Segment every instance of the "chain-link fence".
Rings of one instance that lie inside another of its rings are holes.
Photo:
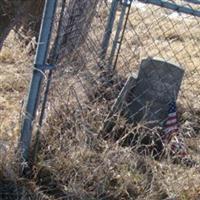
[[[110,9],[112,5],[110,1],[92,2],[88,1],[77,4],[75,2],[66,1],[65,3],[63,16],[61,20],[61,28],[58,34],[60,38],[60,48],[57,53],[57,61],[58,65],[54,74],[52,87],[50,91],[49,108],[55,108],[54,104],[57,98],[61,101],[60,96],[65,101],[71,90],[73,88],[72,94],[76,93],[74,100],[79,102],[78,105],[81,106],[87,102],[92,102],[93,107],[99,100],[110,108],[118,95],[128,77],[134,73],[138,74],[142,60],[149,57],[162,59],[163,61],[175,63],[183,68],[185,72],[178,98],[180,112],[185,112],[196,113],[198,110],[199,91],[198,87],[198,77],[199,73],[198,68],[199,63],[198,58],[199,49],[198,40],[199,34],[198,30],[199,24],[199,17],[192,14],[187,14],[161,7],[165,4],[158,6],[135,1],[118,1],[115,13],[111,13]],[[198,11],[199,5],[183,1],[173,1],[174,5],[191,9],[191,13]],[[103,41],[106,34],[111,36],[107,48],[102,60]],[[113,22],[112,27],[108,27],[109,17],[113,17]],[[121,16],[124,10],[123,19]],[[156,73],[160,76],[157,71],[151,73]],[[157,79],[164,79],[164,76]],[[177,11],[181,10],[178,6]],[[61,2],[58,7],[61,6]]]
[[[150,189],[153,178],[153,168],[144,172],[148,175],[143,178],[142,171],[138,172],[141,157],[131,151],[143,154],[153,155],[156,159],[163,155],[162,135],[164,124],[168,118],[168,104],[175,100],[177,107],[177,124],[180,134],[186,137],[195,136],[199,131],[199,116],[200,84],[198,77],[200,72],[199,63],[199,50],[200,24],[199,11],[200,5],[198,1],[168,1],[175,6],[166,8],[166,3],[161,1],[113,1],[83,0],[79,1],[69,0],[59,0],[57,5],[48,62],[56,67],[52,70],[43,72],[44,79],[37,117],[34,123],[39,126],[36,136],[36,144],[39,149],[38,160],[45,165],[57,170],[56,176],[60,178],[56,185],[67,185],[57,197],[58,198],[69,193],[67,198],[76,199],[81,194],[86,199],[90,197],[97,199],[102,199],[111,195],[110,199],[129,199],[136,196],[144,196],[149,192],[154,194],[157,189]],[[135,172],[133,180],[126,177],[129,182],[136,183],[139,189],[127,193],[117,187],[118,181],[127,172]],[[167,181],[162,183],[168,187],[165,197],[181,192],[182,181],[176,180],[177,188],[173,188]],[[52,193],[56,196],[57,189],[50,185],[42,191],[46,193]],[[38,169],[38,176],[46,176]],[[45,185],[40,179],[37,184]],[[164,193],[159,187],[160,196]],[[127,145],[132,148],[120,148]],[[165,181],[165,175],[159,174]],[[113,138],[116,143],[109,143]],[[159,122],[152,126],[154,120]],[[174,173],[170,180],[175,179]],[[190,14],[183,13],[185,9]],[[113,187],[111,181],[116,181]],[[119,165],[114,167],[114,162]],[[111,193],[118,190],[116,194]]]

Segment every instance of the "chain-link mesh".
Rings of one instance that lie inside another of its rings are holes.
[[[167,62],[172,62],[182,67],[185,71],[177,101],[178,117],[181,134],[188,136],[196,135],[199,131],[199,112],[200,84],[198,77],[200,72],[199,63],[199,56],[200,18],[173,11],[165,8],[139,2],[133,1],[131,7],[127,6],[121,31],[112,63],[110,57],[118,25],[125,1],[119,1],[108,48],[104,59],[102,59],[102,42],[105,34],[112,1],[82,0],[59,0],[54,25],[49,58],[48,62],[57,65],[50,76],[45,76],[44,89],[49,78],[52,80],[45,112],[46,113],[39,148],[39,162],[45,168],[35,169],[37,184],[42,187],[38,190],[40,194],[49,195],[56,199],[107,199],[129,199],[133,198],[144,199],[163,199],[169,197],[183,197],[183,187],[191,187],[184,180],[196,181],[199,185],[199,177],[195,178],[189,177],[192,172],[183,170],[163,162],[159,164],[147,158],[143,159],[131,150],[137,151],[142,155],[146,153],[155,157],[163,150],[159,140],[161,131],[160,127],[149,128],[144,122],[132,123],[127,123],[127,118],[116,115],[114,119],[115,126],[109,133],[117,142],[112,144],[102,139],[102,130],[117,98],[125,85],[126,81],[130,76],[139,72],[142,60],[149,57],[154,58],[159,58]],[[170,2],[198,10],[200,5],[179,0]],[[176,168],[180,173],[182,178],[177,178]],[[120,148],[127,145],[132,148]],[[187,147],[192,154],[194,151]],[[166,169],[163,174],[163,165]],[[198,160],[195,153],[194,158]]]
[[[199,17],[180,13],[164,8],[139,2],[133,2],[129,14],[124,32],[123,38],[120,44],[120,50],[116,56],[118,57],[115,70],[108,71],[113,63],[108,62],[120,15],[123,5],[119,3],[108,49],[105,60],[100,60],[101,45],[103,38],[108,17],[110,13],[110,2],[104,1],[99,2],[95,1],[82,1],[78,4],[75,2],[65,1],[65,5],[64,12],[61,24],[61,30],[58,34],[61,39],[61,47],[58,52],[57,69],[54,75],[53,82],[54,88],[50,92],[68,93],[71,86],[77,87],[77,98],[81,97],[81,102],[84,96],[95,102],[100,98],[108,101],[110,105],[117,96],[127,78],[133,73],[138,73],[142,59],[150,57],[153,58],[160,58],[165,61],[175,63],[185,69],[185,74],[178,100],[185,109],[191,112],[198,109],[199,90],[198,89],[198,77],[199,73],[198,68],[199,47],[198,43],[199,31],[198,33],[199,21]],[[193,9],[198,10],[199,6],[195,4],[184,1],[174,1],[174,3]],[[51,96],[54,99],[56,95]]]
[[[50,95],[46,111],[46,121],[50,128],[55,127],[59,134],[64,130],[68,128],[73,136],[77,132],[86,132],[87,137],[92,137],[91,132],[99,136],[105,120],[110,114],[110,110],[129,76],[134,73],[138,74],[142,59],[150,57],[154,58],[158,57],[167,62],[174,62],[184,68],[185,74],[178,100],[178,109],[181,115],[179,123],[183,123],[182,129],[187,128],[190,132],[194,133],[198,122],[198,101],[199,97],[198,82],[198,56],[199,52],[198,41],[198,36],[199,18],[194,16],[175,12],[165,8],[139,2],[133,2],[131,7],[126,10],[120,38],[117,45],[118,49],[115,53],[114,58],[115,62],[110,62],[110,56],[115,40],[115,36],[123,6],[127,6],[124,2],[119,1],[112,30],[107,52],[104,59],[101,58],[103,36],[105,36],[108,18],[111,12],[111,2],[105,1],[82,1],[80,2],[63,0],[58,3],[56,18],[54,24],[52,44],[49,61],[57,65],[52,77],[47,77],[52,79],[52,85],[49,91]],[[113,130],[114,137],[117,139],[124,135],[117,122],[117,127]],[[186,5],[185,1],[176,1],[181,5]],[[188,127],[184,124],[187,120],[192,126]],[[57,138],[57,133],[53,133],[53,139]],[[62,140],[66,142],[64,149],[68,148],[67,141]],[[145,96],[145,91],[141,91],[141,95]],[[194,9],[198,9],[198,5],[194,5]],[[158,73],[158,79],[163,79]],[[193,113],[193,117],[191,120],[191,113]],[[127,127],[131,126],[126,124]]]

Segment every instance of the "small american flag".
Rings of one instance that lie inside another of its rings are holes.
[[[186,155],[187,157],[187,149],[186,147],[183,138],[182,140],[180,136],[178,133],[178,122],[177,115],[176,102],[174,101],[172,102],[170,102],[169,105],[168,114],[164,129],[164,139],[166,143],[170,143],[172,153],[174,156],[184,158]]]
[[[168,114],[164,129],[164,139],[168,140],[169,141],[171,139],[172,135],[178,131],[178,123],[177,118],[176,103],[175,101],[171,102],[169,104]]]

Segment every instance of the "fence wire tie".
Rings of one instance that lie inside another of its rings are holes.
[[[55,65],[51,64],[46,64],[42,65],[36,64],[35,63],[34,68],[41,70],[53,70],[55,67]]]
[[[44,79],[47,80],[47,76],[45,74],[43,70],[36,67],[33,67],[33,70],[35,70],[39,72],[43,75]]]
[[[33,68],[35,70],[39,71],[43,76],[46,81],[48,79],[44,71],[47,70],[53,70],[55,67],[55,65],[49,64],[41,65],[35,64]]]

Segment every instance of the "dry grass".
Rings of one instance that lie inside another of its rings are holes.
[[[20,116],[22,101],[26,95],[28,82],[30,78],[32,58],[27,55],[25,50],[18,44],[11,33],[0,55],[0,145],[0,199],[74,199],[92,199],[99,199],[116,200],[120,199],[155,200],[169,199],[184,200],[200,200],[200,187],[199,166],[188,168],[182,165],[174,165],[168,157],[158,161],[149,156],[140,155],[135,151],[135,147],[122,147],[119,142],[105,141],[98,137],[98,132],[116,96],[112,91],[117,91],[121,88],[100,86],[96,87],[88,83],[88,77],[83,74],[89,70],[95,76],[93,55],[94,51],[79,51],[70,62],[65,61],[55,75],[50,96],[51,100],[47,110],[48,115],[43,128],[37,164],[33,167],[33,174],[28,178],[19,178],[18,173],[18,164],[15,160],[15,150],[19,134]],[[167,13],[151,6],[147,12],[134,8],[131,14],[121,55],[118,65],[118,72],[126,76],[137,69],[142,57],[153,56],[159,56],[168,61],[172,59],[185,67],[186,75],[183,84],[178,106],[180,114],[181,130],[185,135],[191,156],[198,162],[200,150],[199,146],[200,138],[198,134],[200,129],[200,110],[199,106],[200,84],[198,77],[200,72],[199,63],[199,51],[198,43],[200,38],[199,25],[199,19],[192,18],[182,22],[162,17]],[[135,127],[127,127],[127,131],[131,133],[137,130],[140,135],[145,134],[146,130],[139,125]],[[84,90],[92,90],[94,87],[96,97],[92,101],[88,100]],[[118,129],[123,128],[125,122],[119,118]],[[125,64],[124,56],[130,57],[129,66]],[[81,58],[87,63],[87,68],[82,66]],[[99,23],[97,31],[103,30]],[[101,34],[95,32],[98,36],[100,41]],[[114,82],[122,81],[118,77]],[[75,71],[65,72],[71,69]],[[131,46],[133,51],[129,51]]]
[[[28,79],[30,75],[31,70],[30,65],[32,59],[27,57],[27,55],[19,43],[15,41],[13,33],[12,32],[6,42],[5,46],[0,54],[0,94],[1,92],[0,101],[0,113],[1,111],[0,120],[0,140],[12,141],[9,139],[12,138],[16,140],[17,136],[16,134],[19,130],[20,111],[23,103],[23,99],[27,89]]]

